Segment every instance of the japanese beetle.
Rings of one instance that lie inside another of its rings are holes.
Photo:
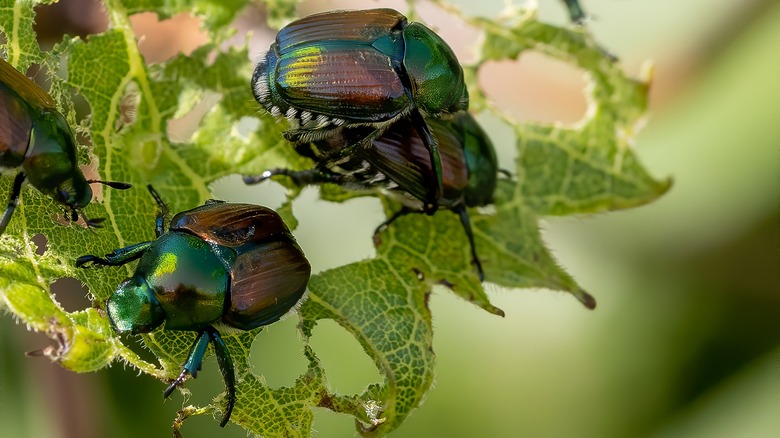
[[[450,47],[435,33],[420,23],[410,22],[400,13],[390,8],[352,11],[335,11],[312,15],[293,22],[280,30],[269,50],[261,58],[254,71],[252,81],[252,90],[256,100],[275,118],[286,117],[291,126],[284,136],[295,144],[319,140],[344,127],[367,126],[374,128],[341,150],[341,154],[346,155],[369,145],[382,129],[400,118],[409,118],[428,151],[436,179],[424,208],[432,214],[439,205],[438,199],[442,191],[442,170],[436,137],[432,135],[424,117],[436,118],[468,109],[468,94],[462,69]]]
[[[287,175],[298,185],[334,183],[354,190],[383,189],[396,196],[404,207],[376,228],[375,235],[403,215],[424,210],[424,202],[434,181],[433,169],[423,141],[419,135],[412,120],[404,118],[397,121],[380,136],[374,139],[370,147],[358,150],[347,156],[339,155],[339,149],[350,142],[350,136],[361,137],[366,127],[359,127],[342,130],[337,136],[315,142],[308,148],[299,148],[300,153],[318,161],[314,168],[302,171],[294,171],[287,169],[272,169],[258,176],[244,176],[246,184],[255,184],[277,175]],[[484,273],[477,254],[467,208],[492,204],[499,171],[495,151],[491,141],[473,117],[465,111],[451,120],[428,119],[427,121],[438,140],[441,157],[443,190],[438,205],[457,213],[471,246],[472,259],[478,270],[480,280],[484,280]]]
[[[88,205],[92,197],[91,183],[101,183],[117,189],[127,189],[131,185],[124,183],[87,180],[78,166],[74,134],[64,117],[56,108],[53,99],[40,87],[0,57],[0,167],[9,168],[22,167],[14,180],[8,204],[0,219],[0,235],[4,232],[18,203],[22,185],[26,178],[36,188],[70,210],[72,222],[78,220],[78,211]],[[104,219],[89,219],[83,217],[87,225],[97,227]]]
[[[140,243],[116,250],[102,258],[88,254],[77,259],[76,267],[89,265],[119,266],[140,258],[133,276],[121,283],[105,305],[112,326],[120,333],[147,333],[164,324],[166,330],[196,331],[197,335],[181,373],[164,392],[166,399],[189,373],[194,377],[200,369],[208,344],[212,342],[227,392],[227,404],[220,425],[224,427],[229,419],[236,400],[234,366],[225,343],[214,325],[218,323],[242,330],[249,330],[276,322],[301,300],[310,276],[310,265],[289,230],[275,211],[261,206],[209,200],[202,206],[174,215],[166,232],[163,226],[167,208],[153,188],[147,186],[160,208],[156,221],[156,240]]]

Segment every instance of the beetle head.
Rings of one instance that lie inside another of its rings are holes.
[[[92,197],[92,190],[81,171],[77,171],[56,186],[51,195],[55,201],[73,209],[80,209],[88,205]]]
[[[111,323],[117,331],[121,333],[130,332],[134,334],[141,333],[146,333],[161,325],[165,318],[165,314],[148,284],[143,278],[134,276],[121,283],[114,294],[110,297],[107,303],[107,311]]]
[[[468,109],[468,93],[464,80],[464,73],[455,55],[447,43],[432,31],[419,23],[412,23],[404,29],[405,50],[403,64],[411,83],[414,100],[416,104],[426,115],[437,116],[442,113],[453,113]]]

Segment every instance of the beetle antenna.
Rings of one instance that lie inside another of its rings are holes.
[[[93,218],[91,219],[87,217],[82,212],[81,216],[88,228],[102,228],[103,226],[102,224],[105,220],[105,218]],[[78,218],[76,217],[72,220],[76,221]],[[75,214],[75,209],[74,212]]]
[[[132,185],[128,183],[113,181],[88,180],[87,183],[92,184],[99,183],[111,187],[115,189],[124,190],[128,189],[132,187]]]
[[[160,196],[150,183],[147,187],[148,190],[159,207],[158,215],[157,215],[155,224],[156,236],[159,238],[164,233],[165,225],[165,219],[169,211],[167,206]]]

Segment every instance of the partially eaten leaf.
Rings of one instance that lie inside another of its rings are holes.
[[[114,333],[101,309],[119,282],[130,274],[132,267],[77,270],[73,262],[83,254],[100,254],[153,238],[155,204],[142,187],[153,183],[174,212],[195,207],[212,196],[208,185],[225,175],[258,173],[273,167],[308,168],[312,164],[297,155],[281,137],[282,126],[258,111],[249,88],[252,65],[246,49],[223,49],[221,44],[231,31],[230,23],[245,6],[243,2],[137,2],[130,6],[107,0],[110,30],[83,40],[67,38],[50,53],[40,52],[32,29],[34,2],[0,0],[0,29],[6,40],[0,51],[18,70],[42,62],[53,73],[61,62],[66,74],[55,89],[80,94],[92,108],[87,130],[92,145],[82,148],[102,179],[131,182],[136,188],[127,192],[103,191],[101,200],[86,208],[90,217],[107,217],[105,230],[59,225],[57,205],[34,189],[25,187],[14,219],[0,242],[0,295],[9,312],[31,328],[47,333],[56,343],[44,352],[64,367],[79,372],[96,371],[119,359],[165,382],[177,376],[195,333],[157,330],[142,340],[159,361],[156,365],[143,360]],[[652,201],[669,189],[669,181],[659,182],[646,174],[631,150],[631,140],[646,109],[648,82],[626,78],[610,55],[597,46],[585,30],[550,27],[529,13],[511,22],[462,17],[486,35],[479,62],[466,68],[474,110],[492,112],[513,126],[517,139],[518,161],[503,164],[514,176],[501,181],[494,208],[471,211],[478,249],[489,282],[512,288],[544,288],[569,292],[590,309],[596,300],[556,263],[539,234],[538,221],[543,216],[593,213],[636,206]],[[272,389],[251,372],[247,359],[258,329],[224,336],[236,364],[238,400],[231,420],[256,435],[310,436],[313,418],[311,407],[318,406],[354,416],[362,433],[380,436],[397,428],[422,401],[434,378],[433,331],[427,301],[432,285],[443,284],[459,296],[496,315],[504,314],[490,302],[471,265],[467,242],[456,216],[443,210],[432,217],[417,215],[405,216],[382,234],[376,257],[315,274],[299,314],[301,331],[308,342],[319,319],[333,319],[355,337],[386,379],[358,394],[337,394],[328,389],[327,374],[311,346],[304,349],[308,367],[291,388]],[[576,129],[514,122],[486,99],[475,80],[485,60],[512,59],[530,48],[574,64],[588,73],[589,116]],[[162,64],[147,66],[139,52],[128,15],[148,10],[165,17],[185,10],[202,19],[213,41],[188,56],[178,56]],[[219,97],[191,137],[183,142],[170,141],[167,122],[191,109],[194,97],[209,92]],[[48,291],[56,278],[75,277],[87,284],[96,308],[69,313],[63,310]],[[291,15],[293,2],[267,2],[269,20],[276,26]],[[206,408],[186,407],[176,422],[176,431],[187,417],[222,410],[222,395]],[[46,235],[49,249],[42,255],[36,254],[31,236]],[[354,195],[326,186],[322,189],[328,200],[342,200]],[[74,123],[67,92],[51,93]],[[258,122],[249,136],[239,133],[238,124],[248,117]],[[131,93],[134,117],[126,118],[122,108]],[[10,191],[11,177],[0,180],[0,194]],[[291,200],[283,208],[286,218],[292,218]]]

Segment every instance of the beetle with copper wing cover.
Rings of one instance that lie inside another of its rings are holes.
[[[126,189],[131,186],[125,183],[87,180],[78,165],[74,133],[64,117],[56,108],[54,100],[40,87],[0,57],[0,168],[21,168],[13,182],[9,202],[0,219],[0,236],[5,231],[18,204],[22,186],[25,179],[34,187],[68,209],[72,221],[78,220],[79,211],[90,203],[92,196],[91,183],[100,183],[118,189]],[[90,219],[82,216],[88,226],[98,227],[104,218]]]
[[[227,402],[220,425],[224,426],[228,421],[236,401],[234,365],[226,345],[214,324],[220,324],[243,330],[249,330],[276,322],[300,301],[306,289],[311,270],[309,263],[287,227],[275,211],[261,206],[208,201],[205,205],[174,215],[166,232],[164,225],[166,206],[150,185],[149,190],[160,207],[156,222],[156,240],[140,243],[116,250],[102,257],[87,255],[78,258],[76,265],[81,268],[90,265],[119,266],[140,258],[133,275],[121,283],[105,304],[111,325],[120,333],[147,333],[164,324],[164,330],[195,331],[197,335],[180,374],[163,393],[166,398],[191,374],[194,378],[200,368],[209,343],[213,344],[218,364],[226,386]]]
[[[438,208],[443,189],[441,162],[436,139],[425,119],[445,117],[468,109],[468,92],[465,84],[463,71],[452,50],[439,36],[420,23],[410,22],[403,15],[391,8],[353,11],[335,11],[312,15],[293,22],[281,29],[269,50],[262,56],[255,69],[251,83],[255,99],[274,117],[287,119],[291,125],[284,136],[296,146],[334,136],[334,131],[358,126],[369,127],[361,138],[350,138],[351,143],[340,149],[340,155],[345,156],[365,147],[387,127],[401,118],[408,118],[426,149],[433,167],[434,184],[427,185],[423,208],[430,214]]]

